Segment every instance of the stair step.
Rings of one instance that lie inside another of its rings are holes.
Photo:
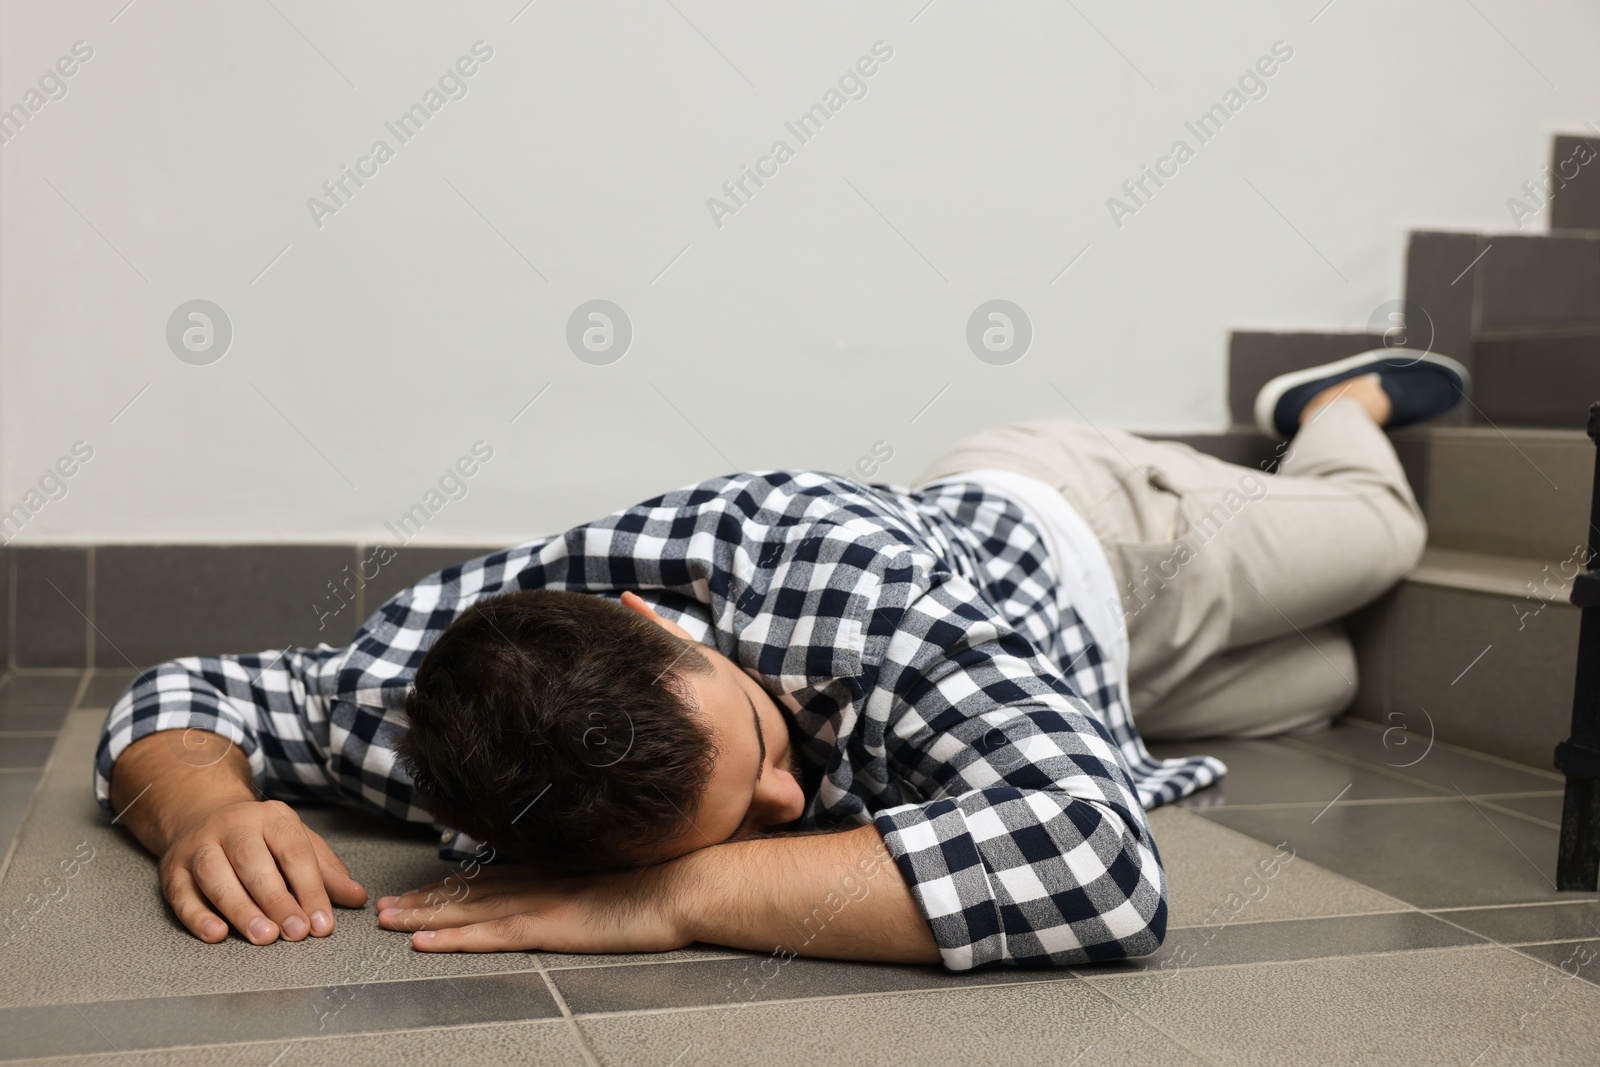
[[[1425,550],[1422,559],[1405,580],[1419,584],[1529,601],[1521,610],[1539,611],[1540,603],[1567,603],[1571,595],[1572,579],[1581,567],[1581,561],[1552,561],[1498,555],[1429,545]]]
[[[1568,603],[1572,576],[1581,562],[1595,446],[1580,432],[1429,426],[1399,430],[1391,437],[1429,518],[1431,542],[1418,566],[1388,595],[1344,620],[1356,644],[1361,677],[1352,716],[1423,732],[1430,716],[1437,739],[1539,768],[1552,768],[1552,750],[1569,732],[1580,611]],[[1245,426],[1219,434],[1170,436],[1217,458],[1257,468],[1277,454],[1278,444]]]
[[[1437,427],[1418,434],[1425,440],[1427,497],[1424,507],[1430,526],[1430,543],[1435,546],[1553,561],[1566,559],[1587,545],[1589,500],[1595,459],[1594,447],[1584,434],[1572,431],[1511,430]]]
[[[1237,426],[1254,427],[1254,399],[1262,385],[1277,375],[1329,362],[1362,352],[1384,347],[1383,334],[1342,332],[1289,332],[1233,331],[1230,338],[1228,365],[1228,394],[1231,421]]]
[[[1416,487],[1419,469],[1424,492],[1419,494],[1430,529],[1429,543],[1439,547],[1550,561],[1564,560],[1588,543],[1589,500],[1596,457],[1594,445],[1582,431],[1483,427],[1420,426],[1397,431],[1391,436],[1399,450],[1403,445],[1414,457],[1407,469]]]
[[[1408,346],[1440,353],[1470,363],[1474,323],[1475,273],[1483,258],[1484,240],[1476,234],[1419,231],[1409,234],[1406,257],[1405,305]]]
[[[1600,329],[1571,332],[1510,336],[1476,341],[1473,347],[1474,409],[1469,412],[1468,421],[1480,424],[1580,428],[1586,425],[1589,402],[1600,399]]]
[[[1484,235],[1485,253],[1475,269],[1477,277],[1475,336],[1481,340],[1507,332],[1555,328],[1600,328],[1600,234]]]
[[[1548,213],[1549,226],[1553,230],[1600,230],[1600,130],[1592,134],[1556,136],[1553,140],[1550,168],[1556,183]],[[1580,150],[1580,143],[1584,143],[1586,150]]]
[[[1430,526],[1430,544],[1440,548],[1538,560],[1542,564],[1566,560],[1587,544],[1588,501],[1595,459],[1595,448],[1582,431],[1442,426],[1432,424],[1395,431],[1390,438]],[[1254,469],[1273,470],[1283,446],[1245,425],[1214,434],[1146,435],[1187,444],[1201,452]]]
[[[1470,553],[1442,554],[1432,549],[1418,573],[1405,579],[1391,593],[1344,620],[1356,646],[1361,677],[1352,716],[1423,733],[1430,729],[1439,740],[1539,768],[1552,768],[1554,746],[1569,735],[1580,611],[1554,598],[1512,594],[1511,583],[1533,573],[1532,563],[1489,559]]]
[[[1438,425],[1484,425],[1582,428],[1590,401],[1600,400],[1600,232],[1524,235],[1415,232],[1408,241],[1405,301],[1376,310],[1368,332],[1289,332],[1235,331],[1230,339],[1228,395],[1232,422],[1251,425],[1255,393],[1272,377],[1386,345],[1386,335],[1372,331],[1397,317],[1403,330],[1387,337],[1387,347],[1431,351],[1458,359],[1474,373],[1472,398],[1439,420]]]

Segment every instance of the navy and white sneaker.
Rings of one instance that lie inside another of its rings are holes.
[[[1432,419],[1449,410],[1470,391],[1470,374],[1463,365],[1451,358],[1434,353],[1385,348],[1372,350],[1326,364],[1281,375],[1269,380],[1257,394],[1254,409],[1256,424],[1263,434],[1279,440],[1291,437],[1299,427],[1301,414],[1312,398],[1333,384],[1369,373],[1377,373],[1393,409],[1386,428],[1395,428]]]

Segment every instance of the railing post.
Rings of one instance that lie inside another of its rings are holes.
[[[1597,452],[1585,565],[1574,581],[1570,601],[1582,610],[1570,738],[1555,747],[1555,767],[1566,775],[1557,869],[1557,889],[1563,891],[1594,892],[1600,879],[1600,568],[1595,567],[1600,551],[1600,452]],[[1600,402],[1590,406],[1587,433],[1600,451]]]

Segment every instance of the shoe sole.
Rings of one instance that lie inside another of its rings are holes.
[[[1377,364],[1390,359],[1404,359],[1408,349],[1376,349],[1361,353],[1333,362],[1277,376],[1263,385],[1256,398],[1254,412],[1257,429],[1273,440],[1285,440],[1284,436],[1277,430],[1273,416],[1278,403],[1289,390],[1324,377],[1332,377],[1365,364]],[[1448,370],[1459,376],[1464,386],[1463,395],[1471,390],[1471,376],[1467,369],[1459,362],[1449,357],[1429,352],[1417,353],[1410,365],[1431,364]]]

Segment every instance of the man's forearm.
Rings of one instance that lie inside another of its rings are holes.
[[[887,962],[938,963],[941,955],[925,919],[876,828],[870,825],[843,832],[754,839],[700,850],[673,862],[672,905],[685,931],[696,940],[745,949],[830,958]]]
[[[196,730],[170,730],[146,736],[122,751],[111,774],[111,800],[119,821],[152,853],[160,857],[190,818],[229,803],[258,800],[246,754],[221,736]]]

